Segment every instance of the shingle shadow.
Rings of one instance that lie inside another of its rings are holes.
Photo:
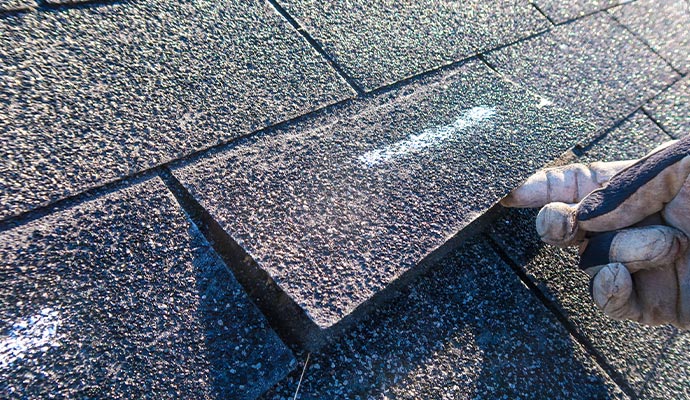
[[[532,295],[509,268],[480,237],[445,259],[408,287],[395,301],[376,311],[351,332],[319,353],[311,354],[298,399],[343,398],[455,398],[608,398],[616,398],[624,396],[584,352],[555,319]],[[290,377],[265,395],[266,399],[293,398],[302,371],[299,365]]]

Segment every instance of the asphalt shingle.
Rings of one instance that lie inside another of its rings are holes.
[[[658,127],[650,118],[645,115],[643,111],[638,111],[627,119],[588,149],[581,162],[608,161],[615,161],[642,157],[657,146],[665,142],[674,139]]]
[[[70,5],[88,2],[92,0],[43,0],[46,4],[57,5]],[[113,0],[103,0],[103,2],[106,3]]]
[[[405,289],[396,301],[378,310],[350,333],[321,353],[312,353],[300,389],[299,399],[316,399],[333,398],[362,399],[561,399],[626,398],[583,351],[567,332],[482,239],[466,242],[463,249],[444,259],[421,278]],[[291,376],[265,395],[264,399],[293,399],[301,371],[299,366]]]
[[[578,257],[575,249],[561,249],[540,243],[534,224],[537,210],[511,210],[492,227],[491,234],[510,256],[539,288],[560,310],[581,334],[585,335],[596,349],[638,396],[647,390],[664,391],[664,386],[677,381],[677,377],[667,380],[661,379],[659,368],[668,357],[690,361],[689,352],[669,349],[679,336],[688,337],[689,333],[682,333],[671,327],[644,327],[631,322],[615,321],[607,318],[594,306],[589,293],[589,278],[577,268]],[[638,158],[670,138],[642,113],[638,112],[604,138],[582,158],[579,162],[608,161]]]
[[[561,23],[587,15],[605,9],[631,1],[631,0],[574,0],[569,1],[553,0],[529,0],[534,4],[552,20],[556,23]]]
[[[690,398],[690,386],[687,379],[690,375],[690,358],[688,354],[690,350],[690,335],[684,334],[678,334],[672,339],[668,345],[669,349],[659,361],[654,378],[645,388],[640,397],[647,399],[686,399]]]
[[[453,2],[434,0],[410,1],[357,0],[347,2],[347,6],[341,3],[314,1],[278,0],[348,74],[368,90],[442,66],[478,53],[528,36],[544,30],[549,26],[548,21],[526,2],[473,0],[462,2]]]
[[[182,3],[163,1],[127,2],[98,7],[83,7],[18,14],[0,19],[0,122],[0,218],[15,215],[56,200],[232,139],[249,132],[304,113],[354,94],[350,88],[288,23],[269,5],[256,2],[211,2],[194,0]]]
[[[644,108],[668,133],[677,138],[690,134],[690,77],[686,77],[675,84],[666,91],[645,105]]]
[[[647,43],[673,66],[682,73],[690,72],[690,3],[677,0],[640,0],[610,10],[611,15],[630,29]]]
[[[599,13],[556,28],[548,33],[490,53],[486,57],[487,61],[508,78],[528,87],[559,105],[576,113],[595,124],[600,129],[608,128],[626,117],[648,100],[674,82],[679,76],[662,59],[605,13]]]
[[[32,0],[0,0],[0,12],[6,11],[21,10],[35,8],[37,5],[36,1]]]
[[[283,131],[268,133],[238,142],[227,151],[174,170],[175,175],[220,224],[299,305],[320,328],[329,328],[411,269],[492,205],[528,174],[555,158],[591,132],[589,126],[572,121],[569,115],[551,107],[502,79],[482,63],[474,61],[442,75],[425,79]]]
[[[224,397],[252,399],[286,375],[294,365],[293,355],[278,338],[196,228],[187,218],[160,180],[153,179],[43,218],[0,234],[0,398],[178,398],[182,396],[201,399]]]
[[[589,292],[589,278],[577,268],[578,258],[576,249],[565,250],[540,244],[534,226],[537,210],[511,210],[492,227],[492,235],[539,288],[559,309],[562,314],[572,323],[581,334],[585,335],[610,366],[619,372],[621,376],[636,393],[640,393],[646,385],[654,385],[656,363],[662,357],[665,347],[677,332],[671,327],[643,327],[631,322],[612,321],[600,312],[592,302]]]

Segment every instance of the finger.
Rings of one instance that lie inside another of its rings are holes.
[[[611,162],[595,162],[588,165],[577,163],[561,167],[543,169],[531,176],[519,187],[502,200],[501,204],[507,207],[540,207],[551,202],[560,202],[573,203],[578,202],[592,191],[601,187],[609,181],[614,175],[638,161],[637,159]],[[678,140],[673,140],[664,143],[651,151],[648,156],[674,144]]]
[[[589,193],[603,186],[610,178],[623,169],[633,164],[637,160],[605,162],[597,162],[587,165],[577,163],[565,166],[541,170],[528,178],[521,186],[514,190],[500,202],[507,207],[540,207],[551,202],[577,203]]]
[[[635,289],[642,314],[642,316],[639,322],[647,325],[657,325],[674,323],[679,320],[678,309],[679,294],[678,281],[675,268],[669,266],[666,268],[662,267],[652,270],[642,270],[632,275]]]
[[[603,266],[593,278],[591,282],[591,293],[595,304],[609,317],[616,320],[628,320],[639,321],[642,316],[641,308],[638,299],[637,295],[634,289],[632,277],[627,269],[621,263],[612,263]]]
[[[577,245],[584,239],[584,231],[579,230],[575,219],[577,210],[576,205],[557,202],[546,204],[539,212],[536,219],[536,229],[542,241],[560,247],[567,247]]]
[[[675,228],[659,225],[653,225],[638,228],[634,228],[601,234],[589,239],[586,247],[580,257],[579,267],[587,272],[591,268],[611,263],[623,263],[631,274],[640,270],[657,268],[658,266],[671,265],[688,249],[688,239],[685,234]]]
[[[581,229],[590,232],[604,232],[625,228],[638,222],[650,215],[658,212],[678,194],[690,172],[690,135],[663,149],[644,158],[612,177],[605,187],[595,190],[581,201],[577,214],[577,219]]]

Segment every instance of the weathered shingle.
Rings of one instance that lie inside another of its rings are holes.
[[[679,76],[666,63],[619,24],[605,14],[597,14],[556,28],[552,31],[526,41],[490,53],[485,57],[500,73],[546,97],[558,105],[571,111],[595,124],[600,129],[609,128],[633,112],[676,80]]]
[[[176,398],[215,399],[220,397],[252,399],[282,378],[293,366],[293,355],[277,337],[194,225],[190,223],[162,182],[154,179],[43,218],[0,234],[0,398]]]
[[[645,327],[629,321],[615,321],[605,316],[594,304],[590,297],[588,276],[577,268],[578,261],[577,248],[561,249],[541,243],[535,228],[536,210],[510,210],[492,226],[490,233],[512,259],[569,321],[592,345],[594,350],[603,356],[605,361],[637,396],[646,390],[664,391],[664,385],[673,385],[675,378],[662,381],[658,367],[667,363],[669,358],[679,358],[688,362],[688,353],[668,349],[670,343],[677,341],[679,336],[690,337],[688,333],[681,333],[669,326],[655,327]],[[637,112],[586,152],[579,162],[610,161],[639,158],[655,147],[671,139],[641,112]]]
[[[556,0],[530,0],[530,2],[535,4],[541,10],[552,20],[556,23],[561,23],[603,10],[611,7],[631,1],[632,0],[572,0],[568,1]]]
[[[626,399],[624,395],[549,312],[520,281],[510,268],[497,255],[483,238],[466,242],[463,248],[442,261],[417,281],[406,287],[403,294],[393,303],[383,307],[355,329],[320,354],[312,354],[300,387],[300,398],[313,399],[331,398],[392,399],[451,399],[458,400],[481,399]],[[267,399],[292,398],[301,374],[294,373],[267,395]]]
[[[523,178],[591,133],[590,127],[573,121],[570,117],[504,81],[481,62],[473,61],[451,72],[400,89],[284,131],[258,136],[241,142],[226,151],[174,170],[175,175],[223,227],[323,330],[334,325],[366,301],[416,266],[420,261],[489,208]]]
[[[339,100],[354,93],[307,42],[269,6],[253,2],[193,2],[140,1],[18,14],[0,19],[0,141],[0,218],[15,215],[59,199],[200,150]]]
[[[35,0],[0,0],[0,12],[6,11],[23,10],[34,8],[38,5]]]
[[[674,67],[682,73],[690,72],[690,3],[677,0],[640,0],[609,10],[612,15],[648,44]]]
[[[667,90],[644,106],[645,109],[668,133],[677,138],[690,134],[690,77],[686,77],[676,83]]]
[[[317,1],[278,0],[321,45],[345,71],[366,89],[373,89],[468,57],[482,51],[517,40],[544,30],[550,25],[528,2],[475,0],[458,2],[433,0],[411,1],[356,0],[345,3]]]

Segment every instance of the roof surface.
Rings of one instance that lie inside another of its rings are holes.
[[[321,2],[281,0],[164,2],[160,1],[0,0],[0,376],[0,397],[292,398],[301,382],[299,398],[690,398],[690,335],[668,327],[648,328],[604,318],[590,302],[585,276],[574,270],[577,254],[541,245],[532,228],[534,212],[500,210],[497,201],[544,164],[578,158],[585,162],[639,157],[658,144],[690,133],[690,1],[382,1]]]

